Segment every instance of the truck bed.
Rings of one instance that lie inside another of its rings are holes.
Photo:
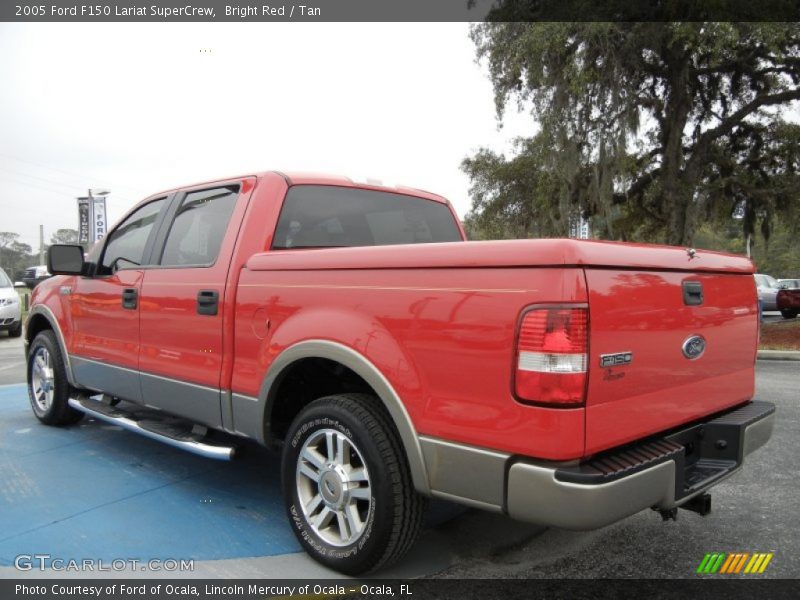
[[[401,395],[418,433],[548,460],[574,460],[746,402],[752,395],[757,317],[751,262],[739,256],[703,251],[695,253],[680,248],[558,239],[480,242],[268,252],[251,257],[241,275],[237,303],[237,364],[253,355],[263,361],[307,336],[336,341],[355,349],[374,363]],[[557,408],[533,405],[516,399],[511,388],[519,317],[528,306],[565,302],[589,307],[588,393],[583,407]],[[254,394],[261,363],[241,366],[234,375],[234,389]],[[706,356],[691,361],[680,352],[683,341],[696,334],[706,338]],[[270,327],[264,341],[253,337],[251,323],[260,307],[269,307]],[[682,285],[686,280],[700,284],[704,295],[702,306],[685,306]],[[631,363],[608,370],[600,367],[600,354],[633,352]]]

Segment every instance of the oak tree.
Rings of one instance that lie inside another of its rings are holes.
[[[570,217],[580,214],[591,219],[595,234],[610,239],[660,241],[677,245],[692,245],[698,223],[740,215],[744,233],[752,233],[757,225],[768,237],[770,224],[777,215],[798,222],[800,127],[784,118],[793,102],[800,98],[800,23],[671,22],[537,23],[523,22],[487,22],[474,25],[471,32],[479,60],[486,62],[494,89],[498,120],[510,104],[529,110],[540,127],[534,138],[518,140],[512,158],[483,149],[465,160],[462,166],[471,178],[473,207],[466,224],[486,236],[515,227],[515,235],[567,235]]]

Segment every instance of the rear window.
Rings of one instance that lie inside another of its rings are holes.
[[[395,193],[331,186],[300,185],[291,187],[286,196],[273,243],[273,249],[368,246],[461,241],[461,235],[450,209],[444,204],[430,200]]]

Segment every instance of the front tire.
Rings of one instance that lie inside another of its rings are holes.
[[[365,394],[341,394],[316,400],[302,410],[290,427],[283,452],[282,469],[283,492],[288,516],[298,540],[311,557],[326,566],[348,575],[358,575],[386,566],[402,557],[414,543],[421,525],[425,501],[414,489],[407,460],[395,428],[376,397]]]
[[[85,414],[72,408],[68,404],[71,387],[67,378],[65,363],[54,333],[49,329],[38,334],[31,345],[28,354],[27,375],[29,399],[35,416],[44,424],[58,426],[77,423]]]
[[[781,309],[781,313],[784,319],[792,319],[798,316],[798,310],[796,309]]]

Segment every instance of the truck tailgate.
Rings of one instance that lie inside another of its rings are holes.
[[[744,402],[753,396],[758,323],[755,287],[752,274],[672,270],[633,270],[587,267],[585,271],[589,293],[590,326],[589,373],[586,408],[586,455],[660,432]],[[702,303],[697,303],[698,284],[702,291]],[[684,352],[684,344],[694,345]]]

